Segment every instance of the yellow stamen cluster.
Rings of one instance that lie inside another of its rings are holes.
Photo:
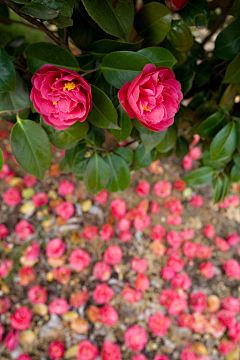
[[[74,82],[67,82],[69,83],[65,83],[63,89],[64,91],[67,90],[69,91],[75,89],[76,86]]]
[[[53,102],[53,105],[56,105],[57,103],[58,102]]]
[[[142,105],[143,110],[148,111],[150,111],[148,108]]]

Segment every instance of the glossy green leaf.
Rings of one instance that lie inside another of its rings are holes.
[[[71,172],[71,168],[67,161],[66,162],[66,158],[64,156],[59,162],[59,169],[61,172],[62,173],[67,173]]]
[[[125,191],[123,190],[127,189],[130,183],[130,173],[129,168],[124,160],[120,157],[114,154],[107,154],[105,158],[104,159],[109,166],[110,170],[110,176],[108,184],[107,183],[106,189],[110,192]]]
[[[220,199],[222,194],[223,188],[223,181],[219,178],[221,177],[218,177],[213,186],[214,188],[214,196],[213,198],[214,204],[217,203]]]
[[[1,171],[3,166],[4,160],[2,151],[0,148],[0,173]]]
[[[180,68],[176,68],[175,71],[175,75],[176,79],[180,82],[181,86],[181,90],[183,94],[184,97],[192,87],[193,85],[193,83],[196,73],[194,70],[184,70]]]
[[[234,16],[236,18],[240,17],[240,0],[235,0],[233,6],[230,11],[229,14]],[[226,359],[229,360],[231,359]],[[234,360],[233,358],[232,360]]]
[[[87,142],[85,141],[80,141],[76,146],[72,148],[65,151],[65,158],[71,169],[73,168],[74,164],[75,158],[77,154],[85,149],[87,145]]]
[[[194,44],[194,40],[190,29],[188,25],[182,20],[174,20],[172,24],[171,28],[167,36],[167,38],[170,43],[177,51],[181,52],[185,52],[189,50],[193,45]]]
[[[144,66],[152,62],[148,58],[141,54],[128,51],[123,51],[119,52],[114,52],[109,54],[105,56],[101,65],[101,69],[105,78],[108,83],[117,88],[121,88],[127,81],[133,81],[142,71]]]
[[[210,149],[211,158],[212,160],[223,159],[231,155],[235,150],[237,146],[238,142],[238,137],[239,137],[237,128],[235,122],[229,122],[224,128],[220,130],[214,138],[211,144]]]
[[[189,0],[187,4],[183,9],[178,12],[179,14],[186,23],[190,26],[196,26],[200,28],[206,27],[210,16],[210,13],[208,4],[206,0]]]
[[[131,132],[132,128],[132,122],[130,118],[123,108],[121,104],[119,104],[117,108],[118,120],[118,125],[121,130],[111,130],[111,132],[114,137],[117,141],[118,143],[123,142],[128,138]]]
[[[145,56],[153,62],[156,67],[161,67],[159,66],[167,67],[171,69],[177,62],[177,61],[170,51],[162,47],[149,47],[139,50],[138,52]]]
[[[238,153],[239,154],[235,154],[233,157],[233,158],[235,165],[239,167],[240,169],[240,154]]]
[[[239,34],[240,22],[240,18],[238,18],[222,30],[217,37],[215,44],[215,53],[219,58],[229,60],[233,59],[237,56],[240,51],[240,38]]]
[[[114,149],[113,153],[119,156],[129,165],[132,163],[133,159],[133,155],[134,155],[132,150],[128,148],[124,147],[119,147],[115,149]]]
[[[48,137],[46,133],[42,128],[42,127],[33,121],[27,120],[18,119],[18,122],[14,126],[11,133],[11,144],[15,158],[19,164],[26,172],[35,176],[39,179],[43,180],[45,172],[49,167],[51,162],[52,154],[52,150],[50,142]]]
[[[216,160],[212,161],[211,158],[211,156],[209,150],[205,150],[204,153],[202,160],[203,165],[208,166],[209,166],[214,170],[219,170],[224,167],[227,163],[231,161],[231,156],[227,157],[224,159]]]
[[[188,142],[184,136],[180,136],[177,140],[176,147],[176,156],[181,159],[189,152],[189,146]]]
[[[197,129],[196,132],[198,134],[203,138],[213,138],[227,123],[227,119],[223,110],[221,110],[209,116],[207,119],[203,121]]]
[[[45,6],[40,3],[32,2],[26,5],[21,8],[21,12],[25,13],[39,19],[47,20],[52,19],[58,16],[59,12],[60,11],[55,11]]]
[[[20,35],[21,36],[18,36],[13,39],[6,44],[5,49],[9,55],[16,57],[20,56],[28,44],[25,41],[25,37]]]
[[[66,27],[70,26],[74,23],[73,22],[71,18],[73,13],[74,2],[71,0],[32,0],[31,3],[41,4],[51,9],[56,12],[58,12],[58,16],[55,17],[51,19],[51,23],[53,23],[57,26],[60,27]]]
[[[128,41],[129,36],[131,31],[134,15],[134,9],[133,2],[129,0],[127,1],[120,1],[115,4],[112,0],[98,0],[94,1],[90,0],[82,0],[83,3],[88,13],[95,22],[105,31],[110,34]]]
[[[197,88],[200,87],[204,86],[207,82],[209,82],[211,77],[213,73],[213,70],[211,66],[208,62],[204,61],[202,63],[195,68],[196,72],[196,75],[193,84],[193,86]]]
[[[232,61],[228,66],[227,68],[223,82],[224,83],[236,83],[240,82],[240,52]]]
[[[103,39],[92,43],[91,48],[91,52],[95,60],[101,62],[106,55],[112,52],[119,51],[137,51],[139,48],[142,42],[142,40],[136,43],[130,43],[122,42],[114,40],[107,39]]]
[[[140,132],[140,137],[145,148],[146,152],[148,152],[152,150],[154,148],[160,143],[162,142],[167,132],[167,130],[164,131],[154,132],[145,128],[147,130],[143,132]]]
[[[236,84],[230,84],[226,89],[223,94],[219,103],[219,107],[225,110],[230,111],[233,107],[235,103],[235,96],[237,95],[237,91]]]
[[[134,22],[134,26],[140,36],[145,39],[146,42],[150,45],[156,45],[162,42],[171,28],[172,16],[172,12],[165,6],[159,3],[155,2],[151,2],[140,9],[136,14]]]
[[[73,173],[76,178],[80,180],[81,179],[83,179],[86,169],[87,166],[89,161],[89,157],[86,158],[85,156],[87,151],[88,151],[88,147],[77,153],[74,159],[73,168]]]
[[[137,148],[135,151],[134,156],[135,161],[138,167],[143,168],[147,167],[153,162],[155,158],[156,151],[155,149],[151,149],[153,150],[147,152],[145,149],[144,145],[141,143]]]
[[[52,126],[47,125],[41,118],[41,125],[44,129],[48,135],[49,138],[52,144],[56,147],[60,149],[69,149],[74,147],[80,140],[84,138],[87,133],[89,129],[89,125],[87,121],[81,122],[77,121],[72,125],[68,128],[64,130],[57,130]]]
[[[87,189],[90,193],[96,194],[100,192],[107,186],[110,176],[110,169],[106,162],[95,152],[94,154],[89,161],[84,175],[84,182]]]
[[[230,180],[229,176],[228,176],[224,173],[222,173],[223,179],[223,187],[221,197],[219,201],[221,204],[225,199],[225,197],[229,194],[230,184]]]
[[[194,114],[194,121],[195,123],[199,121],[203,121],[204,120],[216,111],[216,106],[213,100],[209,100],[200,105],[196,110]]]
[[[92,124],[97,127],[101,128],[114,129],[119,129],[119,126],[117,124],[117,113],[111,101],[103,91],[102,91],[98,88],[92,85],[92,108],[88,115],[87,120]]]
[[[173,123],[166,131],[166,133],[163,139],[156,148],[158,152],[162,153],[166,153],[174,147],[176,143],[177,139],[177,128],[175,124]]]
[[[28,66],[31,72],[34,73],[41,67],[46,64],[56,65],[54,66],[61,67],[71,69],[75,71],[79,71],[80,69],[77,61],[75,57],[69,52],[65,49],[57,45],[45,42],[37,42],[28,45],[26,49],[27,60]]]
[[[231,181],[235,182],[239,182],[240,180],[240,168],[238,166],[234,165],[231,170],[231,171],[230,175]]]
[[[6,51],[0,46],[0,93],[10,91],[14,91],[15,89],[16,78],[14,66],[12,61]]]
[[[208,166],[203,166],[205,167],[201,167],[194,171],[183,179],[187,184],[189,186],[197,187],[201,187],[206,185],[212,182],[214,173],[212,168]]]

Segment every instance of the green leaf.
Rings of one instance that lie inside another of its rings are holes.
[[[180,136],[177,140],[176,149],[176,156],[181,159],[189,152],[189,146],[188,142],[184,136]]]
[[[160,47],[150,47],[139,50],[138,52],[145,56],[153,62],[156,67],[161,67],[159,66],[167,67],[171,69],[177,62],[177,61],[170,51],[164,48]]]
[[[196,132],[198,134],[203,138],[213,138],[227,123],[227,119],[223,110],[221,110],[209,116],[207,119],[203,121],[197,129]]]
[[[156,45],[162,42],[171,28],[172,17],[172,13],[169,8],[163,5],[156,2],[151,2],[140,9],[136,14],[134,22],[134,26],[140,36],[145,39],[148,45]]]
[[[210,13],[208,4],[206,0],[189,0],[187,4],[183,9],[178,12],[179,14],[186,23],[190,26],[196,26],[200,28],[206,27],[210,16]]]
[[[239,167],[240,169],[240,154],[238,153],[239,154],[235,154],[233,157],[233,158],[235,165]]]
[[[91,52],[95,60],[101,62],[106,55],[112,52],[119,51],[137,51],[139,48],[142,42],[142,40],[136,43],[126,43],[114,40],[107,39],[103,39],[92,43],[91,48]]]
[[[105,158],[104,159],[109,166],[110,168],[110,176],[109,181],[105,189],[111,192],[123,191],[129,187],[131,177],[130,176],[130,172],[128,167],[125,161],[120,157],[114,154],[107,154]]]
[[[119,104],[117,108],[118,118],[118,125],[121,130],[111,130],[111,132],[114,137],[117,141],[118,143],[123,142],[128,138],[131,132],[132,128],[132,122],[130,118],[123,108],[121,104]]]
[[[224,173],[222,173],[223,179],[223,188],[220,200],[219,201],[220,203],[224,201],[226,196],[229,194],[230,184],[230,180],[228,176]]]
[[[240,82],[240,52],[232,61],[228,66],[227,68],[223,82],[224,83],[236,83]]]
[[[0,46],[0,92],[14,91],[15,89],[16,78],[14,66],[12,61],[6,51]]]
[[[197,121],[202,121],[204,120],[216,111],[216,107],[214,102],[213,100],[209,100],[200,105],[196,110],[194,114],[194,123],[199,122]]]
[[[118,125],[117,124],[117,113],[111,101],[103,91],[102,91],[98,88],[92,85],[92,108],[88,115],[87,119],[89,122],[97,127],[101,128],[114,129],[119,129]]]
[[[71,172],[71,168],[67,161],[66,162],[66,158],[64,156],[59,162],[59,169],[61,172],[62,173],[67,173]]]
[[[71,169],[73,168],[74,164],[75,158],[77,154],[85,149],[87,144],[85,141],[81,141],[74,147],[65,151],[65,158]]]
[[[211,158],[209,150],[205,150],[204,153],[202,160],[203,165],[208,166],[209,166],[214,170],[219,170],[224,167],[227,163],[231,161],[231,156],[227,157],[223,160],[222,159],[218,160],[216,160],[212,161]]]
[[[230,177],[232,182],[239,182],[240,180],[240,168],[238,166],[234,165],[231,170]]]
[[[9,55],[16,57],[20,56],[28,44],[25,41],[25,37],[20,35],[21,36],[18,36],[13,39],[6,44],[5,49]],[[21,63],[20,64],[21,66]]]
[[[39,19],[47,20],[52,19],[58,16],[59,12],[60,11],[55,11],[39,3],[32,2],[22,7],[20,11],[26,14],[30,15]]]
[[[115,154],[121,157],[127,164],[128,165],[130,165],[132,163],[133,159],[133,151],[131,149],[124,147],[119,147],[113,150],[114,154]]]
[[[194,70],[188,70],[184,71],[184,70],[180,68],[176,68],[175,71],[175,75],[176,79],[180,82],[181,86],[181,90],[183,94],[184,97],[192,87],[193,85],[193,83],[196,73]]]
[[[105,31],[110,34],[128,41],[129,36],[131,31],[134,17],[134,10],[133,1],[128,1],[124,2],[119,0],[116,4],[111,0],[97,0],[93,2],[92,0],[82,0],[83,3],[88,13],[95,22]]]
[[[240,18],[238,18],[222,30],[217,37],[215,44],[215,53],[219,58],[223,59],[230,60],[236,57],[240,51],[240,37],[239,33],[240,23]]]
[[[229,14],[234,16],[236,18],[240,17],[240,0],[235,0],[233,6],[230,11]],[[226,359],[229,360],[231,359]],[[234,360],[233,358],[232,360]]]
[[[167,36],[167,38],[171,45],[179,52],[185,52],[189,50],[193,45],[194,44],[194,40],[191,31],[186,23],[182,20],[173,20],[173,22],[170,30]]]
[[[149,59],[141,54],[128,51],[123,51],[119,52],[114,52],[109,54],[105,56],[101,65],[101,69],[105,78],[108,83],[117,88],[121,88],[127,81],[133,81],[142,71],[144,66],[152,62]]]
[[[43,42],[37,42],[28,45],[25,51],[27,56],[27,60],[28,66],[31,72],[34,73],[41,67],[46,64],[49,64],[69,69],[76,71],[80,70],[78,63],[75,57],[69,52],[65,49],[57,45],[49,43]]]
[[[172,124],[166,131],[166,133],[163,139],[156,148],[158,152],[162,153],[166,153],[174,147],[176,143],[177,139],[177,128],[175,124]]]
[[[87,189],[90,193],[96,194],[100,192],[107,186],[110,176],[110,169],[109,167],[103,159],[95,152],[94,154],[89,161],[84,175],[84,182]]]
[[[61,27],[66,27],[70,26],[74,23],[71,19],[73,12],[74,2],[71,0],[32,0],[31,3],[35,3],[39,4],[39,3],[53,10],[54,11],[58,12],[58,16],[53,19],[51,19],[51,23],[54,23],[56,26]]]
[[[237,95],[237,91],[236,84],[230,84],[226,89],[223,94],[221,98],[219,103],[219,107],[225,110],[230,111],[233,107],[235,103],[235,96]]]
[[[2,151],[0,148],[0,173],[1,171],[3,166],[4,160]]]
[[[81,151],[77,153],[74,159],[73,168],[73,173],[76,178],[80,180],[81,179],[83,179],[86,169],[87,165],[89,161],[89,158],[86,158],[85,155],[88,150],[88,148],[86,148]]]
[[[144,145],[141,143],[137,148],[135,151],[134,156],[135,161],[137,165],[141,168],[143,168],[147,167],[154,161],[156,153],[156,152],[155,148],[148,152],[146,151]]]
[[[150,130],[146,129],[148,131],[140,132],[140,137],[145,148],[146,152],[148,152],[152,150],[154,148],[160,143],[162,142],[167,132],[167,130],[164,131],[154,132]],[[139,127],[138,128],[139,130]]]
[[[211,144],[210,149],[211,158],[212,160],[216,160],[223,159],[231,155],[235,150],[237,146],[238,142],[238,131],[235,122],[231,121],[233,122],[228,123],[224,128],[220,130],[214,138]]]
[[[35,121],[18,119],[18,122],[14,126],[11,133],[11,144],[15,158],[19,164],[26,172],[35,176],[39,179],[43,180],[45,172],[49,167],[51,162],[52,154],[52,150],[50,142],[46,133],[41,127],[41,126],[34,122]]]
[[[203,166],[205,167],[201,167],[194,171],[183,179],[187,184],[188,186],[193,187],[201,187],[206,185],[212,182],[214,173],[212,168],[207,166]]]
[[[198,88],[203,86],[208,82],[209,82],[211,77],[213,73],[213,71],[212,67],[208,62],[204,61],[202,63],[195,68],[196,72],[196,75],[194,81],[193,86]]]
[[[222,194],[223,186],[223,181],[219,178],[221,177],[218,177],[213,187],[214,187],[214,195],[213,200],[215,205],[220,199]]]
[[[15,91],[11,91],[2,93],[0,93],[0,113],[3,112],[20,109],[25,107],[30,106],[29,92],[27,87],[21,76],[16,71],[16,86]],[[16,115],[12,115],[10,116],[4,116],[4,118],[8,121],[15,122],[16,120]],[[19,112],[20,117],[27,117],[29,114],[29,110],[26,110],[20,113]]]
[[[89,129],[89,125],[87,121],[81,122],[77,121],[72,125],[68,128],[64,130],[57,130],[52,126],[47,125],[41,118],[41,125],[44,129],[48,135],[49,138],[52,144],[56,147],[60,149],[69,149],[74,147],[80,140],[84,138],[87,133]]]

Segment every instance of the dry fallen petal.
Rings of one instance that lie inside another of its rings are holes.
[[[73,331],[78,333],[79,334],[85,334],[88,330],[89,326],[87,321],[85,319],[81,319],[79,318],[71,322],[70,327],[72,331],[73,329]]]
[[[19,343],[21,344],[25,344],[30,345],[34,343],[36,337],[35,333],[31,330],[25,330],[20,332]]]

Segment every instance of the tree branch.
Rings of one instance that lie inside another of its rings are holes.
[[[13,110],[12,110],[2,113],[0,113],[0,117],[9,116],[17,114],[23,111],[27,110],[31,108],[31,106],[27,106],[19,109]]]
[[[22,25],[35,30],[40,30],[40,29],[36,27],[31,25],[24,22],[19,21],[10,19],[2,16],[0,14],[0,23],[2,23],[8,25],[15,24]]]
[[[66,45],[60,38],[56,36],[41,22],[37,20],[26,14],[22,13],[14,3],[9,0],[2,0],[3,5],[4,4],[11,9],[21,17],[26,20],[32,24],[36,26],[41,30],[45,32],[56,44],[64,48],[69,51],[68,47]]]
[[[96,71],[100,70],[100,68],[96,68],[91,70],[84,72],[86,73],[81,74],[82,78],[83,77],[87,75]]]

